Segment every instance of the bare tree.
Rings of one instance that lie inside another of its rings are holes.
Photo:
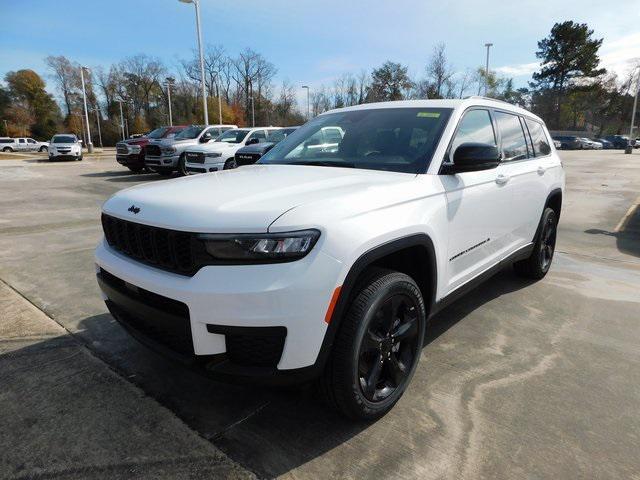
[[[427,80],[429,83],[431,94],[428,98],[442,98],[446,96],[447,91],[451,85],[454,72],[447,60],[445,52],[445,47],[444,43],[440,43],[435,46],[426,68],[427,76]]]
[[[45,58],[45,62],[54,74],[51,75],[62,95],[66,111],[67,116],[71,114],[73,109],[73,100],[77,93],[76,87],[78,82],[78,73],[79,65],[72,63],[66,56],[49,56]]]

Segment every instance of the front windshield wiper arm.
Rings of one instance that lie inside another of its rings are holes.
[[[292,162],[287,164],[294,165],[299,165],[320,166],[335,167],[352,168],[356,168],[354,163],[334,161],[301,161],[299,162]]]

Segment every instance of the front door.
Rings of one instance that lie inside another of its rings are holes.
[[[510,203],[510,199],[502,164],[495,169],[440,176],[447,198],[447,213],[449,228],[447,268],[448,286],[446,294],[451,292],[499,261],[506,248]],[[448,161],[452,160],[456,148],[463,143],[472,142],[497,146],[497,138],[489,109],[478,108],[467,111],[461,119],[448,151]]]

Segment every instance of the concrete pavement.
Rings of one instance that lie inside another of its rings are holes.
[[[636,207],[640,193],[640,156],[615,151],[562,153],[568,177],[556,258],[550,274],[541,282],[527,283],[505,270],[436,317],[411,388],[392,412],[374,424],[351,424],[324,407],[310,389],[271,390],[225,385],[192,374],[147,350],[125,334],[106,312],[95,285],[92,250],[100,237],[99,206],[113,191],[145,181],[164,181],[155,175],[131,175],[107,156],[76,163],[48,163],[6,160],[0,163],[0,277],[81,340],[90,351],[135,386],[117,384],[103,394],[109,399],[133,388],[146,394],[152,408],[175,413],[187,431],[196,432],[241,465],[263,477],[306,478],[328,477],[347,478],[631,478],[640,474],[640,313],[640,211]],[[58,375],[97,361],[92,355],[73,358],[77,365],[61,366]],[[13,424],[0,442],[2,452],[22,430]],[[112,418],[124,430],[142,428],[124,414]],[[53,403],[62,404],[82,389],[73,383]],[[35,381],[28,390],[38,398],[47,388]],[[99,451],[106,458],[118,458],[117,446]],[[94,424],[93,411],[85,411],[87,425]],[[30,442],[40,446],[40,435],[29,435]],[[41,468],[56,470],[52,459]],[[43,402],[35,401],[28,405],[37,411]],[[4,377],[6,368],[0,359],[0,376]],[[6,398],[7,403],[17,402],[15,396]],[[11,458],[28,457],[24,451]]]

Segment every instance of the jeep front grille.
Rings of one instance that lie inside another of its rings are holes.
[[[131,222],[107,215],[102,213],[102,224],[106,240],[110,247],[125,255],[144,263],[179,274],[191,276],[195,274],[202,264],[196,260],[198,249],[202,244],[196,240],[193,233],[175,231]]]

